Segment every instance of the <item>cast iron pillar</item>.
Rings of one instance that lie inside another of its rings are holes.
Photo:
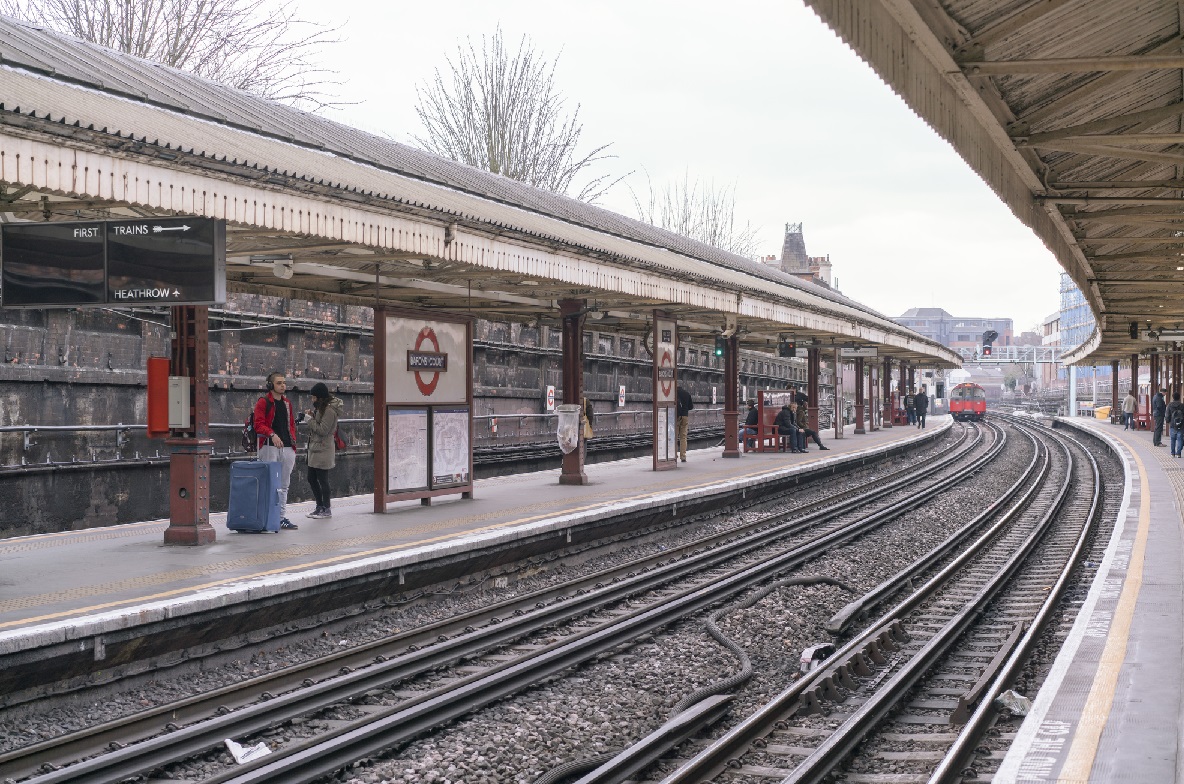
[[[1122,420],[1122,416],[1120,405],[1119,386],[1119,360],[1111,361],[1112,389],[1111,413],[1110,420],[1113,424]]]
[[[1149,358],[1149,372],[1150,392],[1152,399],[1159,389],[1159,354],[1151,354]]]
[[[216,534],[209,521],[210,477],[210,452],[214,441],[209,436],[208,341],[208,308],[204,306],[173,306],[172,311],[172,330],[170,375],[188,377],[190,400],[190,428],[172,430],[166,444],[170,449],[170,524],[164,533],[164,545],[206,545],[216,541]]]
[[[562,326],[562,368],[563,400],[565,404],[582,405],[583,342],[582,329],[586,312],[584,300],[560,300]],[[565,485],[583,485],[588,483],[588,478],[584,471],[583,448],[577,448],[563,456],[559,483]],[[579,440],[581,447],[586,443],[581,429]]]
[[[865,434],[866,430],[864,421],[865,409],[865,397],[864,358],[858,356],[855,360],[855,401],[854,405],[855,413],[855,423],[854,434]]]
[[[891,428],[893,425],[892,420],[893,416],[892,405],[892,386],[891,379],[892,359],[886,356],[883,361],[883,378],[882,383],[883,405],[882,428]]]
[[[807,351],[807,382],[808,408],[808,421],[810,429],[819,432],[818,424],[819,414],[819,382],[821,371],[820,351],[818,347],[810,347]]]
[[[1172,354],[1172,375],[1171,380],[1172,390],[1172,400],[1176,394],[1181,394],[1181,373],[1182,355],[1178,353]],[[1179,343],[1173,342],[1173,351],[1177,352],[1181,349]]]
[[[915,374],[916,370],[914,366],[910,364],[908,368],[908,390],[914,394],[917,392],[916,382],[916,378]]]
[[[739,340],[738,335],[733,335],[727,339],[724,374],[725,398],[724,422],[725,432],[725,447],[722,457],[729,458],[740,458],[738,434],[739,396],[738,371],[739,367],[738,356]]]

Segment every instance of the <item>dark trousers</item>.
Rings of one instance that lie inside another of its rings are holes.
[[[330,509],[330,488],[328,476],[330,470],[310,467],[308,469],[308,478],[317,508],[326,509]]]
[[[1154,417],[1153,445],[1158,446],[1162,445],[1162,440],[1164,421],[1164,417],[1160,415]]]
[[[800,436],[798,428],[793,428],[787,429],[783,427],[779,427],[778,430],[779,436],[786,437],[789,439],[790,448],[795,451],[804,450],[804,445],[800,448],[798,444]]]
[[[927,411],[922,410],[918,410],[915,414],[918,429],[919,428],[924,428],[926,419]]]
[[[824,446],[821,441],[817,432],[807,428],[803,428],[799,430],[800,446],[801,449],[805,450],[807,442],[807,439],[811,439],[820,447]]]

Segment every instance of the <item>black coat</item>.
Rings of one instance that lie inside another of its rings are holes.
[[[1166,401],[1162,393],[1156,393],[1152,399],[1151,407],[1153,417],[1162,417],[1165,415],[1166,407]]]
[[[694,408],[694,403],[689,393],[683,387],[678,387],[676,395],[677,417],[687,417],[690,411]]]
[[[1169,427],[1172,427],[1172,422],[1173,416],[1176,410],[1184,407],[1184,404],[1178,401],[1173,401],[1167,405],[1165,419]]]
[[[795,416],[791,410],[787,408],[783,408],[778,413],[775,419],[774,423],[778,428],[779,434],[786,434],[796,432],[797,428]]]
[[[918,413],[922,413],[927,412],[929,405],[929,400],[926,393],[918,393],[914,398],[913,402],[914,406],[914,410]]]
[[[758,423],[759,414],[756,406],[751,406],[748,410],[744,424],[747,427],[755,427]]]

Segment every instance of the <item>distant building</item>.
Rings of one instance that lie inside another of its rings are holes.
[[[760,262],[771,266],[775,266],[787,273],[805,280],[823,284],[829,288],[837,288],[832,282],[832,267],[829,256],[811,257],[806,253],[802,223],[792,224],[786,223],[781,257],[771,255],[758,258]]]
[[[1041,375],[1041,387],[1045,389],[1062,388],[1066,387],[1067,373],[1063,366],[1058,363],[1042,363],[1040,367]],[[1061,347],[1060,320],[1060,311],[1056,311],[1044,319],[1041,324],[1042,334],[1041,345],[1055,349]]]
[[[1067,273],[1062,273],[1060,283],[1060,308],[1059,329],[1061,345],[1065,350],[1072,350],[1086,341],[1092,334],[1096,326],[1096,321],[1081,291]]]
[[[956,317],[940,308],[912,308],[900,316],[892,319],[897,323],[952,349],[981,347],[983,333],[993,329],[998,335],[993,342],[996,346],[1009,346],[1014,344],[1012,319],[1006,318]]]

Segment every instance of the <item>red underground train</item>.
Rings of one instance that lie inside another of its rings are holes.
[[[957,385],[951,390],[949,398],[949,411],[955,420],[969,420],[980,421],[985,417],[986,407],[986,397],[985,390],[979,385],[972,383],[962,383]]]

